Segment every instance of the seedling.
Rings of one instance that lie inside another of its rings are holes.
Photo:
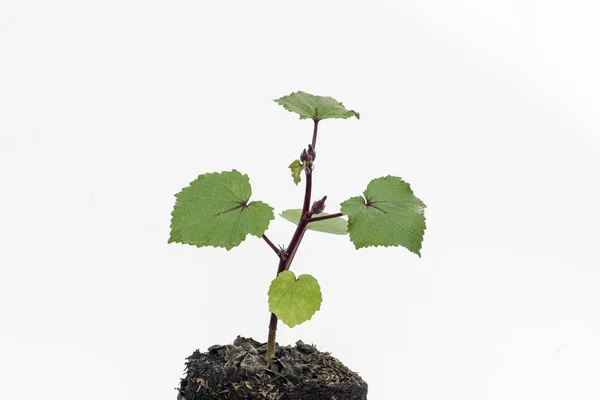
[[[310,230],[348,236],[357,249],[372,246],[402,246],[419,256],[425,228],[424,203],[414,195],[408,183],[396,176],[386,176],[371,180],[362,196],[352,197],[341,203],[340,211],[332,214],[324,213],[327,195],[311,203],[313,172],[316,157],[318,124],[325,119],[360,117],[359,113],[345,108],[343,104],[330,97],[315,96],[302,92],[296,92],[275,101],[289,111],[299,114],[301,119],[311,119],[313,123],[312,141],[289,166],[294,184],[300,183],[302,171],[305,176],[305,190],[302,209],[292,209],[283,211],[280,216],[298,225],[287,247],[277,247],[265,234],[270,223],[274,218],[273,208],[261,201],[249,201],[252,194],[248,176],[235,170],[201,175],[176,195],[176,203],[172,212],[170,241],[201,247],[205,246],[222,247],[228,250],[239,245],[250,234],[263,239],[277,255],[279,261],[276,278],[272,282],[268,291],[268,303],[271,314],[268,334],[267,359],[274,358],[276,334],[278,319],[292,328],[310,319],[320,308],[322,297],[320,286],[313,276],[306,274],[296,277],[290,268],[306,231]]]

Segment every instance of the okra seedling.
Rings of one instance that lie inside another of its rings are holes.
[[[275,353],[276,334],[278,319],[292,328],[310,319],[320,308],[322,300],[321,288],[313,276],[304,274],[297,277],[290,269],[296,253],[307,230],[349,236],[356,249],[372,246],[402,246],[419,256],[425,229],[424,203],[413,194],[409,184],[399,177],[390,175],[373,179],[361,196],[352,197],[340,204],[340,211],[330,214],[325,213],[327,195],[312,202],[312,189],[313,171],[317,156],[317,135],[320,122],[326,119],[360,117],[359,113],[345,108],[343,104],[330,97],[315,96],[299,91],[274,101],[289,111],[299,114],[300,119],[311,119],[313,123],[312,140],[296,159],[289,166],[294,184],[299,184],[303,172],[305,189],[302,209],[287,209],[279,215],[297,225],[287,247],[277,247],[265,234],[274,215],[273,208],[262,201],[250,200],[252,192],[248,176],[234,170],[200,175],[177,194],[172,216],[169,243],[174,242],[201,247],[205,246],[222,247],[228,250],[241,244],[249,234],[261,238],[274,252],[278,259],[277,273],[268,290],[268,303],[271,314],[268,334],[267,359],[272,359]]]

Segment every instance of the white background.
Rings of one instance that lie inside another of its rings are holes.
[[[593,1],[475,0],[451,1],[220,1],[9,1],[0,2],[0,399],[174,399],[186,357],[195,349],[232,341],[239,334],[266,341],[268,318],[266,292],[278,264],[267,245],[253,236],[232,251],[167,244],[174,194],[201,173],[237,169],[250,175],[254,199],[265,201],[279,210],[300,207],[303,187],[294,187],[286,167],[310,140],[312,124],[286,111],[271,100],[298,90],[334,97],[361,113],[361,120],[327,120],[320,126],[314,195],[328,195],[328,212],[336,212],[341,201],[361,193],[372,178],[390,174],[404,177],[427,206],[427,228],[421,259],[401,248],[354,249],[347,237],[307,233],[292,270],[311,274],[319,279],[324,295],[323,307],[312,320],[293,330],[281,325],[278,340],[288,345],[300,338],[334,354],[369,382],[371,399],[600,399],[600,265],[598,253],[600,145],[599,6]],[[276,243],[288,242],[294,226],[278,217],[267,232]]]

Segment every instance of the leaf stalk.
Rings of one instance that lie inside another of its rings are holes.
[[[272,241],[264,234],[263,233],[262,237],[265,241],[275,252],[278,256],[280,259],[281,257],[280,250],[276,247]]]
[[[314,124],[312,142],[312,148],[315,149],[316,149],[317,132],[318,128],[318,124],[319,120],[318,119],[314,119]]]
[[[307,220],[308,223],[321,221],[325,220],[340,217],[344,215],[341,213],[334,213],[336,214],[325,215],[327,216],[316,217],[312,217]]]

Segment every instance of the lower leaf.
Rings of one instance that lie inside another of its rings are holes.
[[[320,287],[316,279],[310,275],[306,274],[300,275],[297,279],[294,273],[288,270],[280,273],[271,283],[268,294],[269,300],[269,310],[277,316],[280,320],[291,328],[304,322],[311,319],[314,314],[320,309],[322,298]]]

